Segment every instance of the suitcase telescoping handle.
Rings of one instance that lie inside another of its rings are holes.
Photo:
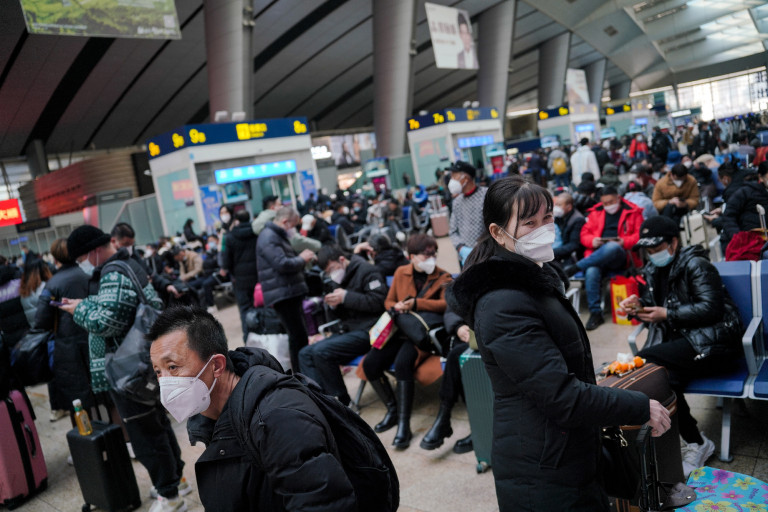
[[[662,508],[661,497],[659,493],[659,486],[658,469],[654,439],[651,434],[652,430],[651,425],[644,425],[640,430],[639,434],[636,440],[640,456],[641,475],[640,494],[640,509],[645,512],[659,512]]]
[[[32,457],[36,457],[37,453],[37,445],[35,439],[34,433],[29,425],[25,423],[24,425],[24,429],[28,439],[28,444]]]

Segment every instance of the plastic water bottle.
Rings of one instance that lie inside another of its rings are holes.
[[[93,430],[87,411],[84,410],[80,399],[76,399],[72,402],[75,409],[75,419],[78,429],[79,433],[84,436],[92,434]]]

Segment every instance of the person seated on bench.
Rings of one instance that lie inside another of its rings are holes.
[[[561,234],[562,244],[554,250],[555,259],[561,263],[573,263],[574,252],[577,259],[583,258],[584,249],[580,240],[580,234],[586,220],[582,214],[578,210],[574,208],[574,200],[570,193],[563,192],[554,197],[554,201],[553,214],[555,218],[555,224],[559,227]]]
[[[602,279],[607,273],[619,271],[627,268],[631,249],[639,238],[639,230],[643,220],[642,209],[620,197],[615,187],[603,187],[600,202],[589,210],[586,222],[581,231],[581,242],[585,249],[585,258],[574,265],[570,265],[564,269],[569,278],[582,270],[585,275],[585,286],[590,316],[586,325],[586,330],[593,330],[604,323],[601,301]],[[642,262],[638,259],[636,264],[640,266]]]
[[[689,380],[728,371],[740,352],[740,340],[743,328],[737,308],[725,290],[717,270],[709,261],[706,250],[699,245],[681,248],[678,224],[668,216],[657,216],[644,221],[640,230],[640,238],[635,247],[644,249],[649,261],[642,271],[647,285],[641,288],[641,297],[632,295],[620,303],[620,309],[648,324],[648,337],[645,346],[638,355],[656,364],[666,367],[669,372],[671,385],[676,394],[680,433],[686,444],[683,448],[683,464],[686,477],[693,470],[702,466],[715,450],[714,443],[699,432],[684,396],[684,389]]]
[[[371,236],[368,240],[357,245],[354,249],[354,254],[367,255],[369,259],[373,258],[373,265],[386,277],[392,277],[398,267],[409,264],[409,260],[405,256],[403,250],[396,246],[393,246],[391,241],[386,234],[378,233]]]
[[[443,376],[439,392],[440,402],[440,408],[437,416],[432,426],[420,443],[421,448],[427,450],[434,450],[442,445],[445,438],[453,435],[450,419],[452,409],[460,397],[465,400],[460,370],[460,356],[469,348],[470,334],[470,328],[463,319],[448,307],[444,315],[444,325],[447,333],[454,340],[446,358]],[[473,447],[471,434],[455,442],[453,452],[460,454],[472,451]]]
[[[373,428],[377,432],[384,432],[397,424],[397,431],[392,445],[399,450],[408,447],[412,438],[410,421],[414,392],[414,376],[419,354],[417,347],[424,351],[430,351],[432,346],[428,330],[443,324],[443,315],[446,309],[445,288],[452,280],[451,274],[436,266],[437,241],[427,234],[415,234],[408,240],[407,249],[411,264],[400,267],[395,272],[393,282],[384,305],[389,312],[394,309],[397,331],[381,349],[371,349],[363,361],[364,374],[387,408],[386,416]],[[397,383],[397,400],[383,373],[394,364]]]
[[[214,233],[207,236],[206,250],[203,262],[202,305],[206,308],[209,313],[214,313],[216,309],[214,306],[213,291],[216,286],[229,278],[220,275],[220,266],[219,239]]]
[[[660,215],[670,217],[679,224],[683,216],[698,206],[700,197],[698,184],[696,179],[688,173],[688,169],[682,164],[676,164],[665,176],[659,179],[654,189],[652,200]]]
[[[384,311],[384,301],[387,295],[386,279],[375,267],[358,255],[348,256],[336,245],[325,245],[318,253],[318,265],[338,287],[324,296],[324,301],[332,310],[333,316],[341,320],[342,332],[301,349],[299,353],[301,371],[317,382],[327,394],[337,397],[345,406],[351,402],[339,368],[356,357],[366,354],[370,349],[369,331]]]

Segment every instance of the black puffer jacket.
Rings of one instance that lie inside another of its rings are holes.
[[[585,217],[575,208],[566,216],[560,219],[556,219],[556,223],[560,226],[562,245],[554,249],[555,259],[562,260],[570,259],[572,253],[576,253],[578,259],[582,259],[584,252],[584,248],[581,243],[580,236],[581,230],[586,222]]]
[[[681,335],[689,341],[696,352],[703,357],[711,356],[732,355],[740,351],[740,340],[744,329],[737,309],[724,287],[716,269],[708,260],[706,250],[698,245],[682,248],[671,264],[667,281],[667,292],[664,304],[657,304],[654,298],[654,289],[657,285],[659,269],[651,264],[646,265],[643,270],[647,285],[641,289],[641,301],[644,306],[663,306],[667,308],[667,321],[650,324],[647,347]]]
[[[600,427],[609,425],[642,424],[649,420],[649,399],[641,393],[595,386],[594,367],[588,338],[580,318],[565,297],[561,279],[549,263],[542,268],[528,259],[499,248],[491,259],[467,268],[455,282],[448,294],[449,305],[473,328],[494,392],[494,432],[492,455],[497,496],[501,511],[608,510],[607,499],[596,482],[600,449]]]
[[[19,268],[14,265],[0,265],[0,332],[4,337],[5,345],[10,348],[16,344],[30,327],[27,320],[20,298],[20,284],[21,272]]]
[[[721,236],[726,245],[734,235],[741,231],[747,231],[761,227],[759,216],[756,209],[757,204],[762,205],[768,212],[768,191],[762,183],[752,182],[745,182],[742,186],[737,189],[728,199],[723,215],[723,231]]]
[[[73,316],[62,312],[48,303],[52,300],[60,301],[64,297],[72,299],[82,299],[88,297],[89,277],[76,265],[64,265],[47,282],[38,302],[35,323],[36,327],[44,330],[55,331],[55,353],[53,373],[53,379],[49,387],[52,409],[71,410],[73,399],[80,399],[85,407],[93,405],[90,382],[88,342],[88,333],[74,322]]]
[[[388,291],[386,280],[377,268],[365,261],[362,257],[352,256],[340,286],[347,292],[343,303],[333,310],[333,314],[336,318],[341,319],[346,331],[361,330],[368,330],[373,326],[384,311],[384,304]]]
[[[250,224],[244,223],[234,227],[225,236],[222,254],[222,268],[228,271],[233,278],[234,286],[252,290],[258,281],[256,248],[258,236],[254,234]]]
[[[387,277],[393,276],[398,267],[409,264],[410,262],[404,255],[402,250],[396,247],[391,247],[393,248],[386,249],[377,254],[374,258],[374,265]]]
[[[309,396],[295,389],[283,387],[283,382],[294,378],[284,374],[278,362],[265,351],[258,349],[240,349],[230,353],[237,374],[242,377],[252,366],[257,369],[239,382],[216,422],[198,415],[187,421],[191,444],[201,440],[207,447],[194,466],[200,498],[206,510],[242,512],[247,511],[271,512],[301,510],[320,512],[357,512],[357,504],[352,486],[343,468],[332,452],[333,438],[329,436],[330,428],[324,416]],[[248,419],[252,442],[267,471],[255,465],[237,440],[234,422],[234,416]]]
[[[266,307],[270,306],[279,301],[306,295],[308,290],[303,273],[305,262],[292,248],[286,231],[270,221],[259,236],[257,244],[257,252],[258,276],[261,284]]]

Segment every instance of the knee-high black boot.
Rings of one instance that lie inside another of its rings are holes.
[[[443,444],[445,438],[452,436],[453,433],[450,421],[452,406],[443,402],[440,406],[438,414],[432,427],[420,442],[420,448],[427,450],[433,450],[439,447]]]
[[[393,442],[393,446],[398,449],[404,449],[408,447],[412,438],[412,433],[410,429],[410,418],[413,404],[414,390],[414,381],[398,381],[397,386],[397,409],[398,415],[397,432]]]
[[[386,407],[387,411],[381,422],[374,426],[374,431],[378,433],[385,432],[397,424],[398,418],[398,412],[394,392],[387,376],[370,381],[372,387]]]

